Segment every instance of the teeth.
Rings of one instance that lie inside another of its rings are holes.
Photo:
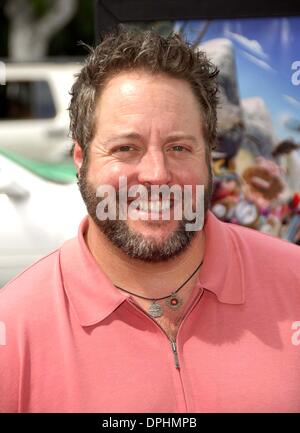
[[[160,202],[158,201],[156,202],[152,202],[148,203],[150,204],[150,211],[153,212],[159,212],[161,207],[160,204]]]
[[[141,200],[141,201],[138,202],[139,209],[142,211],[147,212],[152,212],[156,213],[161,211],[163,212],[171,208],[171,203],[169,200],[157,201],[152,201],[150,202]]]
[[[162,211],[166,211],[166,210],[170,209],[171,205],[171,202],[168,200],[164,201],[163,200],[161,207]]]

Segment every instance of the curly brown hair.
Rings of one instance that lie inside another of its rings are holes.
[[[110,78],[123,71],[144,70],[152,74],[167,74],[172,77],[185,80],[190,83],[192,89],[200,105],[204,123],[203,129],[207,150],[207,158],[214,146],[216,138],[217,80],[218,70],[207,58],[205,53],[193,47],[178,34],[174,34],[164,37],[153,31],[142,31],[120,28],[112,33],[106,35],[98,46],[94,48],[87,46],[89,54],[71,89],[71,100],[69,108],[70,120],[70,134],[74,142],[77,141],[82,148],[84,157],[86,157],[89,143],[93,139],[95,131],[94,116],[97,101],[102,89]]]

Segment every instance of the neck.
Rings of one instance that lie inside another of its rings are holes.
[[[187,279],[202,261],[204,254],[204,236],[203,231],[198,232],[191,242],[187,249],[177,256],[167,261],[154,263],[148,263],[136,259],[132,259],[111,243],[95,224],[89,216],[89,223],[85,238],[88,248],[103,271],[114,284],[146,297],[160,297],[168,295]],[[190,282],[195,282],[195,278]]]

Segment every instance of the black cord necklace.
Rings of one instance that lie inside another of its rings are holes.
[[[183,284],[174,291],[169,295],[163,297],[157,298],[151,298],[138,295],[116,285],[115,287],[127,293],[135,296],[142,299],[152,301],[149,307],[148,311],[149,315],[155,318],[163,316],[163,309],[160,304],[157,303],[157,301],[166,300],[166,305],[171,309],[176,310],[182,303],[182,299],[176,295],[184,285],[185,286],[196,273],[199,269],[203,263],[203,259],[194,271]]]

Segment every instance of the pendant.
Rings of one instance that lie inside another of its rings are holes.
[[[160,305],[156,303],[156,300],[153,300],[148,310],[149,315],[154,318],[161,317],[163,314],[163,310]]]
[[[166,304],[170,309],[175,310],[179,308],[182,304],[182,299],[179,297],[174,293],[172,293],[168,299],[167,297]]]

